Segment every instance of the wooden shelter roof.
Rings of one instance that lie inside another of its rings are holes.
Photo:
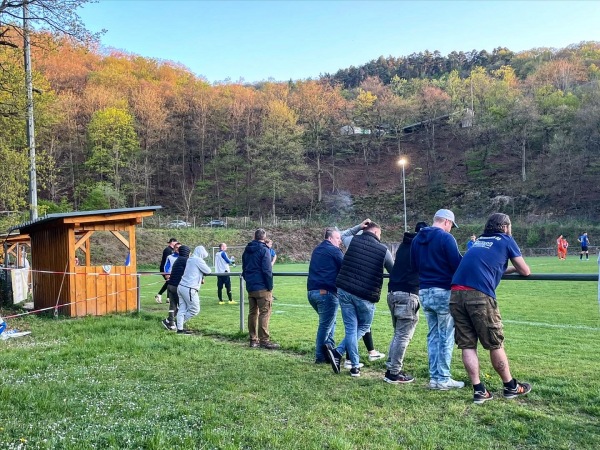
[[[33,221],[26,222],[13,227],[8,231],[10,232],[18,229],[21,235],[30,233],[41,227],[54,226],[69,224],[73,224],[77,226],[81,224],[96,223],[102,223],[126,220],[141,220],[141,218],[153,215],[154,211],[163,208],[160,206],[143,207],[86,211],[63,213],[49,214]]]

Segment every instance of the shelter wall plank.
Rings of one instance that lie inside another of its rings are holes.
[[[86,272],[87,267],[83,266],[76,266],[75,286],[76,294],[74,298],[76,302],[76,316],[83,316],[87,314],[87,299],[89,294],[87,287],[87,281],[88,277]]]
[[[98,313],[103,315],[110,312],[109,304],[107,298],[107,292],[106,277],[102,276],[95,276],[94,280],[96,288],[96,293],[97,301],[96,299],[97,309]],[[98,273],[102,273],[102,268],[98,266],[94,266]]]

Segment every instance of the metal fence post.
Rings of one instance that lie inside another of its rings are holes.
[[[137,311],[138,313],[141,312],[141,292],[140,283],[141,285],[140,278],[140,274],[138,273],[136,274],[137,292]]]
[[[240,332],[244,332],[245,325],[244,322],[245,317],[244,306],[244,290],[245,292],[244,280],[241,273],[240,273],[239,277],[240,283],[239,282],[240,290],[239,294],[240,308]]]
[[[600,249],[598,252],[598,258],[597,260],[599,268],[598,285],[598,299],[599,315],[600,313]]]

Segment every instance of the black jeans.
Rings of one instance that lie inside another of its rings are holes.
[[[230,276],[217,276],[217,280],[218,296],[219,301],[222,301],[222,294],[223,286],[225,286],[227,295],[230,302],[232,300],[231,283]]]

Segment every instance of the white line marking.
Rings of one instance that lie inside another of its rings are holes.
[[[544,327],[564,329],[577,329],[595,331],[600,331],[600,328],[581,325],[552,324],[545,323],[524,321],[508,320],[503,320],[504,323],[508,323],[520,325],[526,325]]]
[[[582,325],[554,324],[545,323],[539,322],[521,321],[513,320],[507,320],[503,319],[503,323],[508,323],[512,324],[542,327],[564,329],[576,329],[592,331],[600,331],[600,327],[594,327]],[[301,304],[294,304],[274,303],[275,306],[283,306],[297,308],[312,308],[312,306],[308,304],[305,305]],[[381,314],[390,315],[389,310],[380,310],[380,309],[375,312]]]

